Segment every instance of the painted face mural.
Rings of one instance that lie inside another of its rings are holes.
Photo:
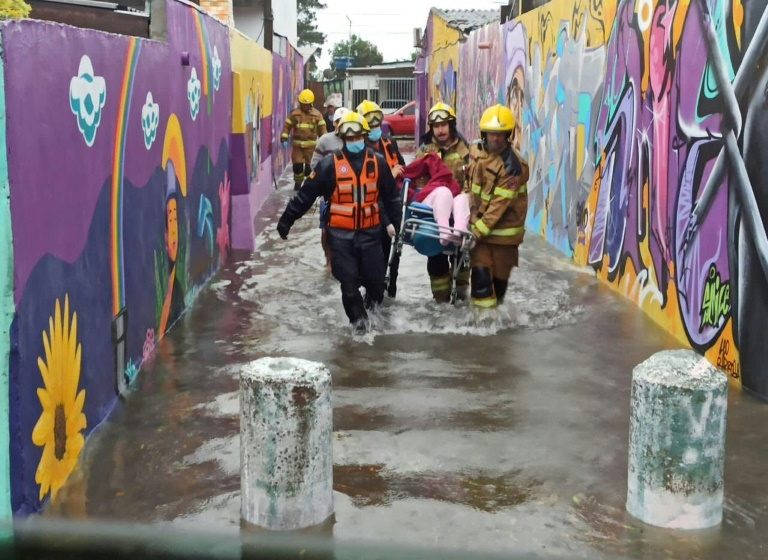
[[[178,229],[177,206],[177,200],[174,194],[174,196],[169,197],[166,203],[166,246],[169,258],[172,263],[176,261],[178,250]]]

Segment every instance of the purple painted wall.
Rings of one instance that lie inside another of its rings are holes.
[[[17,515],[33,512],[64,483],[78,459],[84,437],[103,421],[115,404],[119,384],[136,376],[143,361],[151,359],[156,341],[166,332],[225,257],[229,245],[230,201],[228,173],[232,91],[228,32],[226,27],[189,6],[171,1],[167,3],[168,43],[162,43],[33,21],[13,22],[2,27],[6,88],[8,150],[14,254],[14,296],[17,312],[12,328],[10,417],[12,504]],[[189,52],[189,66],[182,65],[182,52]]]

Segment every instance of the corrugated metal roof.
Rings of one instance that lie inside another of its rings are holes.
[[[445,10],[438,8],[431,8],[435,13],[445,20],[448,26],[466,32],[470,31],[496,21],[500,21],[500,12],[496,10],[476,10],[472,9],[464,10]]]

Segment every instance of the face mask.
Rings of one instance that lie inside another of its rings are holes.
[[[379,128],[372,129],[369,133],[368,137],[371,141],[376,142],[381,138],[382,134],[382,130],[379,126]]]
[[[365,144],[364,140],[358,140],[360,141],[348,142],[346,144],[346,149],[351,153],[356,154],[361,152],[365,149]]]

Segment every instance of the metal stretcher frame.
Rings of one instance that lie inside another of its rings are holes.
[[[468,269],[470,262],[470,253],[473,243],[473,237],[471,233],[462,229],[439,225],[437,222],[414,217],[404,218],[409,208],[408,196],[411,180],[405,179],[402,191],[403,203],[402,203],[400,228],[390,249],[385,280],[385,285],[389,285],[393,261],[402,254],[403,245],[413,245],[413,238],[416,233],[425,237],[439,240],[441,236],[449,235],[461,241],[445,246],[443,253],[449,257],[451,286],[450,293],[450,304],[455,304],[457,300],[457,282],[459,271],[463,268]],[[422,208],[411,209],[412,213],[427,214]]]

